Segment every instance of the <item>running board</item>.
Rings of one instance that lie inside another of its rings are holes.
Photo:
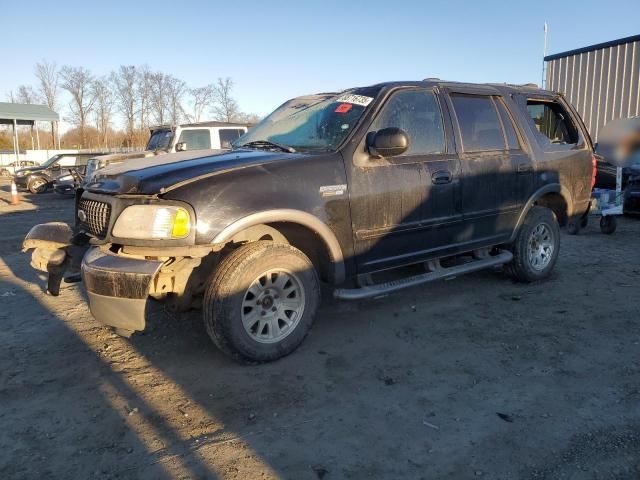
[[[334,297],[339,299],[348,300],[356,300],[374,297],[391,293],[406,288],[435,281],[449,278],[487,268],[504,264],[510,262],[513,258],[513,253],[502,249],[499,254],[463,264],[441,269],[434,271],[398,280],[389,281],[381,284],[368,286],[352,289],[338,289],[334,290]]]

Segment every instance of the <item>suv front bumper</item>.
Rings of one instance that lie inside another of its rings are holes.
[[[164,262],[156,260],[128,258],[113,254],[96,247],[91,247],[84,256],[81,265],[82,278],[86,288],[91,312],[98,321],[106,325],[114,327],[123,332],[142,331],[145,327],[145,312],[151,283],[160,270]]]

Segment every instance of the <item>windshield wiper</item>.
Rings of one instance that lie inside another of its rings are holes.
[[[240,147],[246,147],[269,150],[275,148],[288,153],[296,153],[296,150],[292,147],[285,145],[265,140],[256,140],[258,141],[253,141],[240,145]]]

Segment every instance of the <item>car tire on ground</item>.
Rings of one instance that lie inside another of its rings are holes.
[[[615,217],[610,215],[601,217],[600,222],[600,226],[601,232],[608,235],[612,234],[616,231],[617,225],[617,221]]]
[[[320,300],[320,289],[318,277],[314,266],[305,254],[292,246],[268,241],[258,241],[241,246],[223,259],[214,272],[206,288],[203,303],[203,318],[209,336],[220,349],[235,360],[246,362],[269,362],[285,356],[295,350],[302,342],[311,328]]]
[[[47,188],[47,181],[43,178],[39,177],[35,177],[28,181],[27,189],[34,194],[44,193]]]
[[[516,280],[522,282],[531,282],[541,280],[547,277],[553,269],[558,258],[560,243],[560,232],[558,223],[550,209],[535,205],[527,214],[523,223],[519,230],[511,249],[514,258],[506,267],[507,272]]]

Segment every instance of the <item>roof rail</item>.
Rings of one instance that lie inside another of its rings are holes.
[[[428,78],[424,78],[423,81],[441,81],[441,79],[437,77],[426,77]]]

